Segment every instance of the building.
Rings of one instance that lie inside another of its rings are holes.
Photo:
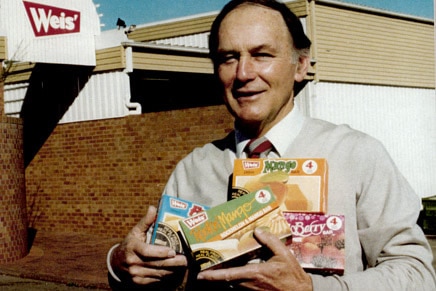
[[[5,85],[5,113],[11,117],[22,117],[24,125],[24,151],[29,222],[35,227],[54,231],[65,230],[89,232],[121,237],[145,213],[147,204],[156,204],[168,176],[178,160],[194,148],[212,139],[222,138],[232,127],[232,121],[215,90],[212,65],[208,58],[207,39],[210,26],[217,12],[98,33],[93,29],[89,30],[95,40],[95,64],[70,61],[30,61],[14,63]],[[311,69],[304,88],[296,100],[306,115],[346,124],[380,138],[401,170],[421,197],[435,195],[436,157],[436,114],[434,44],[434,21],[330,0],[297,0],[286,3],[300,18],[313,44]],[[0,37],[0,59],[7,59],[8,36]]]

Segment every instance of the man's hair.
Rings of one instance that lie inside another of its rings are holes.
[[[209,40],[209,55],[216,67],[217,63],[217,52],[219,43],[218,38],[218,34],[220,26],[224,18],[232,11],[243,4],[258,5],[272,9],[278,12],[282,15],[283,19],[286,24],[292,39],[295,56],[293,61],[298,61],[298,57],[302,55],[308,55],[311,43],[305,33],[301,23],[298,17],[284,4],[275,0],[232,0],[225,5],[214,21],[211,28]]]

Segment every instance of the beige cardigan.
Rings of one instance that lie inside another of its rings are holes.
[[[329,168],[328,195],[328,213],[346,215],[346,270],[343,276],[329,276],[311,275],[315,290],[436,290],[431,250],[423,233],[416,223],[420,208],[420,199],[401,174],[380,142],[365,134],[352,129],[345,125],[336,125],[320,120],[305,118],[302,129],[283,157],[290,158],[318,157],[327,159]],[[235,148],[235,135],[233,131],[224,139],[210,143],[198,148],[178,163],[165,188],[166,193],[203,204],[213,206],[226,201],[229,184],[229,178],[233,169],[233,161],[236,157]]]

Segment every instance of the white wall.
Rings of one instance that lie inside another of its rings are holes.
[[[436,195],[436,102],[435,89],[421,89],[377,86],[331,83],[321,83],[310,83],[301,96],[300,105],[307,114],[313,117],[327,120],[339,124],[343,123],[348,124],[352,127],[367,133],[380,140],[385,146],[401,171],[420,197],[426,197]]]
[[[60,121],[60,123],[64,123],[73,122],[93,120],[122,117],[129,115],[129,109],[127,106],[130,101],[130,83],[128,75],[123,72],[110,72],[106,73],[92,75],[88,82]]]
[[[106,73],[92,75],[86,84],[62,118],[58,123],[66,123],[122,117],[132,114],[141,114],[141,104],[130,103],[130,82],[128,74],[124,72],[108,72]],[[24,100],[28,87],[28,83],[5,85],[5,112],[8,116],[19,117]]]
[[[96,62],[95,53],[95,36],[100,34],[100,20],[92,0],[37,0],[27,1],[34,9],[30,16],[26,11],[25,2],[18,0],[0,0],[0,35],[7,36],[7,59],[19,61],[94,66]],[[46,32],[38,36],[33,29],[32,22],[38,32]],[[54,24],[59,22],[59,26]]]

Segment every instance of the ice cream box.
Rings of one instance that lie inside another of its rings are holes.
[[[178,253],[183,253],[183,245],[180,237],[178,233],[179,231],[179,220],[195,215],[209,208],[209,207],[171,196],[164,194],[160,199],[157,216],[151,239],[152,244],[167,246],[171,247]]]
[[[193,260],[200,270],[212,268],[216,269],[224,265],[228,266],[243,263],[253,259],[259,254],[261,247],[253,236],[254,228],[261,227],[273,233],[282,239],[289,237],[291,233],[289,225],[281,213],[274,195],[269,187],[265,187],[243,196],[211,208],[201,213],[186,219],[180,220],[181,231],[186,242],[191,251]]]
[[[281,209],[284,211],[303,212],[318,213],[326,213],[327,209],[328,183],[328,168],[326,159],[320,158],[315,158],[283,159],[279,158],[277,159],[239,159],[235,160],[232,182],[231,199],[244,195],[267,185],[270,186],[276,196]]]
[[[323,274],[343,274],[345,265],[345,219],[343,215],[329,215],[288,212],[283,212],[283,215],[290,225],[292,234],[292,243],[288,246],[303,268],[309,272]]]

